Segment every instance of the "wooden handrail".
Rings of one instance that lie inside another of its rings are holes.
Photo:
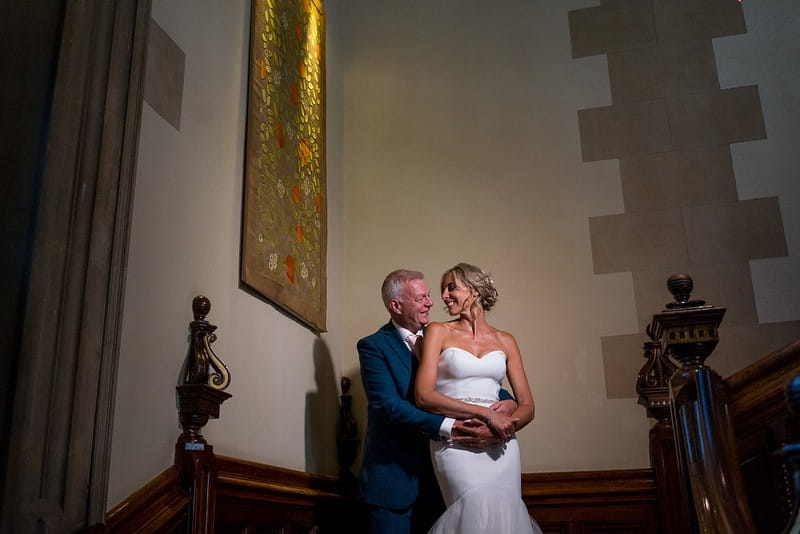
[[[782,441],[790,439],[792,425],[784,397],[784,389],[788,381],[800,372],[800,340],[770,354],[724,380],[704,363],[717,344],[719,324],[726,310],[689,299],[693,284],[689,275],[673,275],[667,285],[677,300],[655,316],[647,331],[652,341],[645,345],[646,363],[639,375],[637,388],[649,414],[658,421],[651,431],[651,457],[658,491],[663,534],[691,531],[779,533],[784,523],[791,499],[787,497],[787,470],[772,456]],[[677,527],[673,517],[682,514],[681,495],[689,486],[694,495],[687,518],[690,524]],[[655,370],[669,368],[669,355],[683,364],[667,381],[661,380]],[[676,458],[668,442],[671,432],[681,452]],[[669,390],[668,410],[664,405],[664,390]],[[664,506],[664,499],[670,502],[671,506]],[[767,494],[767,488],[778,488]],[[675,466],[666,471],[663,466]]]
[[[734,419],[735,430],[738,436],[744,434],[751,428],[759,426],[787,409],[784,397],[784,388],[788,381],[800,372],[800,339],[789,345],[771,353],[724,380],[729,394],[731,415]]]

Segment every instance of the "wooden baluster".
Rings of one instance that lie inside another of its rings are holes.
[[[672,415],[679,447],[679,457],[686,470],[698,525],[701,532],[715,534],[755,534],[756,530],[746,499],[728,406],[727,393],[722,377],[704,363],[718,343],[717,329],[725,313],[725,308],[706,305],[704,301],[693,301],[689,299],[693,286],[692,278],[684,274],[670,276],[667,287],[675,298],[675,302],[668,304],[667,309],[653,316],[653,334],[665,344],[667,353],[680,362],[681,366],[670,378],[670,393],[672,404]]]
[[[214,528],[217,473],[216,460],[212,446],[207,443],[200,431],[210,418],[219,418],[220,404],[232,396],[222,391],[230,383],[230,376],[227,369],[209,345],[217,339],[214,333],[217,327],[204,320],[210,309],[210,302],[205,296],[197,296],[192,305],[195,320],[190,323],[191,341],[182,376],[182,384],[177,386],[180,424],[183,430],[175,445],[175,462],[181,471],[181,484],[190,494],[192,498],[189,520],[191,534],[213,534]]]
[[[636,389],[640,397],[640,403],[646,407],[648,416],[657,420],[649,432],[650,457],[656,483],[661,527],[662,534],[685,534],[695,531],[697,526],[691,523],[690,506],[685,476],[678,458],[670,406],[669,387],[669,379],[678,368],[661,350],[661,344],[649,324],[646,331],[650,339],[643,346],[646,362],[640,370],[637,378]]]

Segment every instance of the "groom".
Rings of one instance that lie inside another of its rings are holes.
[[[480,421],[458,421],[418,409],[413,403],[414,387],[413,380],[417,362],[412,354],[416,337],[422,334],[422,329],[429,321],[429,313],[433,303],[422,273],[408,270],[395,270],[386,277],[381,290],[383,301],[392,319],[375,333],[360,340],[357,345],[363,385],[368,399],[368,416],[363,461],[359,479],[358,497],[366,505],[369,534],[406,534],[426,532],[444,509],[430,461],[428,443],[430,439],[449,439],[471,448],[482,449],[501,441]],[[511,398],[503,389],[500,398]]]

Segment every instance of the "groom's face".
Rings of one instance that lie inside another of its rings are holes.
[[[429,322],[429,312],[433,305],[430,292],[424,280],[420,279],[408,281],[404,285],[404,289],[402,295],[394,302],[393,311],[398,312],[395,321],[402,326],[413,332],[417,331]]]

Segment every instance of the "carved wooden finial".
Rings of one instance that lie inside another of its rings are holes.
[[[194,320],[190,322],[190,342],[182,376],[181,384],[177,387],[179,400],[179,417],[183,433],[179,439],[179,450],[187,444],[205,446],[205,440],[200,431],[210,418],[218,418],[220,404],[232,395],[223,391],[230,382],[230,375],[224,363],[219,359],[211,348],[211,344],[217,339],[214,333],[217,327],[204,319],[211,309],[210,299],[200,294],[192,300]]]
[[[202,295],[198,295],[193,299],[192,306],[195,321],[203,321],[206,317],[210,311],[211,307],[210,300],[206,297]]]
[[[661,339],[669,354],[684,364],[688,359],[695,363],[701,363],[711,353],[718,341],[718,328],[727,308],[708,305],[702,300],[690,300],[694,280],[687,274],[679,273],[669,277],[667,287],[675,298],[675,302],[667,304],[665,310],[653,316],[652,326],[650,335]]]
[[[666,305],[666,309],[676,309],[701,306],[706,302],[702,300],[690,300],[691,293],[694,287],[693,280],[688,274],[682,273],[675,273],[668,278],[667,283],[667,288],[673,296],[675,301]]]
[[[226,366],[210,346],[217,338],[214,331],[218,328],[204,319],[211,310],[210,300],[201,294],[193,298],[192,307],[195,320],[190,323],[191,341],[187,357],[183,379],[183,384],[206,384],[218,390],[224,390],[230,384],[230,375]]]

